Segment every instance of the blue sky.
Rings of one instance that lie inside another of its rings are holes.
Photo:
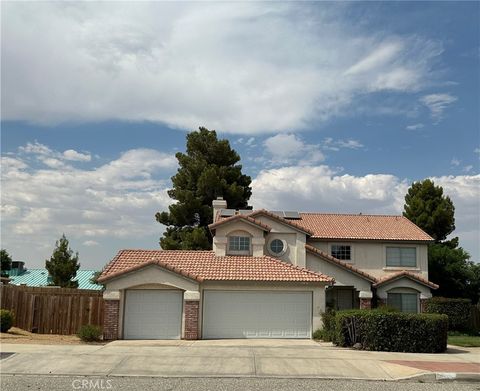
[[[479,261],[480,168],[479,101],[480,34],[478,24],[479,2],[236,3],[140,3],[38,3],[10,3],[2,5],[2,243],[16,259],[25,259],[30,267],[40,267],[51,252],[56,239],[65,231],[84,266],[101,268],[121,247],[156,248],[163,227],[154,221],[154,213],[170,204],[166,192],[176,168],[174,153],[184,148],[186,133],[200,126],[216,129],[221,137],[228,138],[242,157],[245,172],[253,177],[253,207],[334,212],[401,213],[406,189],[412,181],[430,177],[443,186],[456,205],[457,231],[462,245]]]

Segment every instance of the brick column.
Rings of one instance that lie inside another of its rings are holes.
[[[426,308],[426,301],[429,299],[424,298],[420,298],[420,312],[423,313],[425,312]]]
[[[360,291],[359,294],[359,303],[360,309],[371,309],[372,307],[372,303],[373,293],[370,291]]]
[[[119,318],[120,300],[104,300],[104,314],[103,337],[104,340],[114,340],[118,339],[119,331]]]
[[[371,298],[360,298],[360,309],[371,309],[372,305],[371,302]]]
[[[199,312],[199,300],[184,300],[185,322],[185,327],[184,338],[187,340],[197,340],[199,336],[198,330]]]

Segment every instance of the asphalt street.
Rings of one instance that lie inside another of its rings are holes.
[[[475,391],[480,390],[480,383],[438,382],[427,383],[415,382],[358,381],[306,379],[250,378],[180,378],[136,377],[117,377],[41,376],[17,375],[1,375],[1,391],[72,391],[76,390],[147,391],[247,391],[275,390],[284,391],[311,391],[315,390],[328,391]]]

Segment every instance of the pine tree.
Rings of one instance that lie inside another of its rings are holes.
[[[51,285],[58,286],[65,288],[78,288],[78,281],[71,281],[76,277],[76,273],[80,267],[78,260],[79,259],[78,252],[74,255],[72,250],[69,247],[69,242],[63,233],[61,238],[56,243],[55,248],[51,257],[50,260],[46,260],[45,266],[52,280]]]
[[[239,163],[240,157],[236,151],[231,148],[228,140],[219,140],[215,131],[200,127],[198,131],[191,132],[187,136],[186,153],[177,153],[176,157],[180,166],[176,175],[172,177],[173,188],[167,192],[171,199],[178,201],[169,206],[169,212],[156,213],[156,221],[167,226],[166,232],[160,240],[160,244],[163,249],[175,249],[192,250],[211,249],[212,239],[207,227],[213,221],[212,201],[221,196],[226,200],[230,208],[247,208],[249,199],[251,195],[251,178],[242,173],[242,167]]]
[[[455,230],[454,206],[452,201],[448,196],[444,196],[442,186],[437,186],[429,178],[423,181],[413,183],[405,197],[405,202],[403,215],[422,229],[435,239],[435,243],[443,242],[449,234]]]

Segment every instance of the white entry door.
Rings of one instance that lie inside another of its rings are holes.
[[[127,290],[125,298],[124,325],[124,339],[179,339],[181,335],[183,292],[170,290]]]
[[[203,317],[203,338],[311,338],[312,308],[312,292],[258,291],[226,291],[204,290]]]

